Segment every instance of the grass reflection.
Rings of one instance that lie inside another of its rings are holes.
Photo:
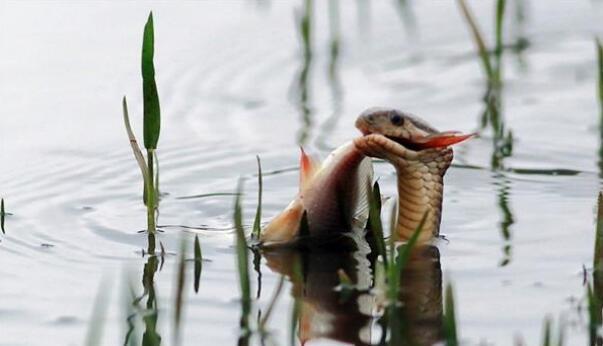
[[[603,320],[603,194],[599,192],[597,203],[597,214],[595,234],[595,241],[593,259],[593,284],[587,283],[587,296],[589,319],[589,329],[590,345],[598,345],[603,344],[603,339],[598,332]]]
[[[298,20],[298,27],[302,45],[302,67],[297,77],[297,81],[294,87],[296,101],[301,117],[302,123],[302,127],[299,132],[297,141],[299,145],[303,145],[307,142],[313,122],[312,117],[312,111],[310,105],[309,85],[310,71],[313,56],[312,51],[312,10],[313,0],[304,0],[303,5],[302,12]]]
[[[134,289],[130,288],[132,298],[129,311],[133,311],[128,316],[126,321],[128,326],[128,330],[124,340],[124,345],[137,345],[136,321],[136,317],[141,317],[144,325],[144,330],[141,345],[146,346],[160,346],[162,338],[157,329],[157,325],[159,316],[159,310],[157,304],[157,300],[154,279],[159,267],[159,260],[157,256],[153,255],[147,257],[147,261],[144,266],[142,280],[143,292],[139,297],[134,294]],[[143,306],[140,303],[144,301]]]
[[[511,193],[511,181],[503,174],[498,174],[494,177],[498,180],[496,184],[498,186],[497,193],[497,202],[502,218],[499,224],[500,233],[503,239],[503,257],[499,264],[501,266],[505,266],[510,263],[512,256],[512,237],[511,226],[515,223],[514,217],[509,205],[509,200]]]
[[[6,233],[5,230],[5,217],[7,214],[5,210],[5,205],[3,197],[1,200],[0,198],[0,229],[4,235]]]
[[[340,23],[340,5],[339,0],[329,0],[329,26],[330,30],[329,47],[329,59],[327,73],[331,95],[332,113],[321,126],[317,135],[316,143],[319,148],[326,150],[331,149],[328,144],[327,141],[341,116],[342,108],[343,89],[340,81],[339,72],[339,62],[341,46]]]
[[[416,18],[412,8],[412,4],[410,0],[394,0],[396,1],[395,5],[400,18],[403,24],[408,37],[415,37],[417,33],[417,29]]]

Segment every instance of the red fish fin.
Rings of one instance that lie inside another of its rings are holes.
[[[301,219],[303,214],[304,208],[299,198],[296,198],[285,210],[270,221],[263,231],[261,237],[262,242],[269,243],[274,243],[287,242],[292,240],[297,236]]]
[[[300,147],[301,151],[300,160],[300,192],[304,190],[307,186],[318,170],[319,164],[311,157],[305,153],[303,147]]]

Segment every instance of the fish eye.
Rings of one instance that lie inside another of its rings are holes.
[[[401,115],[394,113],[390,115],[390,120],[392,124],[396,126],[400,126],[403,125],[404,121],[404,119]]]

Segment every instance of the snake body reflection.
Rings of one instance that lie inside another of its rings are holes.
[[[391,328],[395,328],[402,336],[399,345],[432,345],[442,339],[442,275],[439,250],[433,245],[415,248],[405,268],[401,274],[401,282],[396,324],[379,322],[385,316],[380,297],[371,289],[374,284],[374,271],[369,260],[370,254],[366,244],[362,244],[354,251],[305,252],[292,249],[281,249],[277,251],[268,251],[263,254],[269,268],[279,274],[286,276],[292,284],[291,295],[301,302],[298,337],[302,344],[318,339],[329,339],[355,345],[378,345],[383,333],[391,334]],[[359,288],[351,292],[344,292],[337,289],[340,283],[338,271],[344,271]],[[296,266],[300,267],[299,274],[296,274]]]

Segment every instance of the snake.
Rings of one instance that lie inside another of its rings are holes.
[[[368,198],[373,177],[372,158],[385,160],[395,168],[397,177],[398,205],[396,229],[392,230],[400,241],[409,240],[424,219],[417,242],[426,243],[439,235],[444,187],[444,176],[453,161],[453,151],[451,146],[471,138],[474,134],[465,134],[455,131],[439,131],[420,118],[393,108],[374,107],[366,110],[357,117],[355,125],[362,135],[342,145],[333,151],[321,165],[302,150],[300,158],[300,187],[298,193],[285,210],[272,219],[264,229],[260,241],[266,246],[292,245],[302,237],[321,239],[333,237],[346,233],[355,228],[365,228],[368,217]]]

